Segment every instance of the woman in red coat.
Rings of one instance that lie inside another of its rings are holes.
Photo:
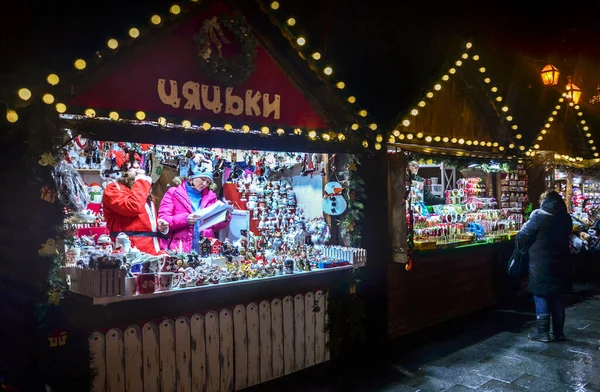
[[[125,157],[122,152],[116,156],[117,165],[125,172],[118,181],[109,183],[105,188],[102,202],[106,221],[110,236],[114,240],[119,233],[124,233],[129,236],[132,246],[143,252],[155,255],[160,252],[159,237],[168,233],[169,225],[165,220],[157,220],[156,210],[150,196],[153,181],[140,168],[140,157],[131,155],[129,161],[125,161]]]

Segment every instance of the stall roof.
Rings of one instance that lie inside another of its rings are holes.
[[[77,129],[93,128],[96,135],[102,123],[136,123],[145,127],[167,128],[183,132],[197,131],[210,139],[215,139],[212,131],[255,134],[259,130],[261,140],[270,139],[295,143],[299,138],[338,149],[351,144],[371,147],[380,145],[370,140],[377,135],[377,125],[368,122],[367,111],[356,104],[356,98],[342,95],[346,83],[336,79],[332,64],[329,60],[318,62],[320,55],[304,50],[300,38],[290,34],[286,27],[293,22],[279,20],[275,12],[279,6],[277,2],[211,0],[172,6],[162,14],[155,14],[150,17],[149,28],[131,27],[127,37],[107,37],[107,48],[91,58],[75,59],[72,70],[61,74],[51,74],[22,88],[9,112],[18,114],[19,108],[37,98],[55,106],[58,112],[68,114],[68,126]],[[231,58],[239,59],[255,50],[251,46],[235,45],[245,39],[228,31],[226,15],[234,15],[233,9],[245,17],[248,26],[238,22],[230,29],[238,31],[249,26],[257,42],[255,60],[245,68],[239,66],[243,61],[238,61],[232,72],[249,74],[245,81],[236,84],[219,81],[209,77],[205,69],[200,69],[201,55],[226,61],[231,65]],[[203,35],[208,44],[201,47],[195,39]],[[216,97],[220,97],[221,105],[210,104]],[[233,37],[237,42],[227,47]],[[223,56],[214,56],[222,50]]]
[[[461,52],[453,59],[445,64],[440,76],[412,107],[406,109],[399,115],[389,136],[389,144],[423,150],[428,148],[447,152],[452,155],[463,154],[467,151],[479,151],[480,155],[505,154],[509,151],[524,151],[526,146],[519,142],[522,137],[519,132],[518,120],[513,114],[494,78],[486,67],[485,57],[470,42],[466,42]]]

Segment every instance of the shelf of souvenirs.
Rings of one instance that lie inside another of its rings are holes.
[[[429,216],[414,215],[414,240],[415,250],[431,250],[451,248],[474,243],[485,243],[509,240],[520,230],[524,219],[521,209],[483,209],[467,212],[470,207],[458,205],[445,205],[442,214],[433,214]]]
[[[252,247],[240,248],[226,240],[222,243],[215,239],[207,239],[212,253],[208,254],[167,252],[155,256],[140,252],[114,253],[108,240],[100,239],[96,245],[88,239],[87,245],[67,249],[67,263],[64,268],[72,292],[93,298],[93,303],[99,305],[132,300],[147,299],[231,286],[233,284],[245,284],[262,282],[266,279],[276,279],[291,278],[326,272],[358,268],[365,265],[367,258],[366,249],[327,245],[303,245],[287,250],[262,249],[256,253]]]

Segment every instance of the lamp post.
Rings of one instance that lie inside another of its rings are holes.
[[[544,86],[552,86],[558,84],[559,77],[560,73],[558,69],[553,65],[551,64],[547,64],[541,71],[541,76]]]

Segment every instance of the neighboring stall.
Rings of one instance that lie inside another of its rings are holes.
[[[386,260],[386,250],[371,228],[385,222],[385,170],[372,175],[385,159],[376,124],[366,123],[367,110],[357,107],[344,82],[336,79],[331,66],[310,50],[304,37],[294,34],[295,19],[277,20],[283,13],[278,3],[207,2],[171,6],[168,16],[152,15],[149,29],[130,28],[128,39],[109,38],[106,51],[92,60],[76,59],[72,74],[49,74],[46,86],[20,88],[18,106],[7,110],[7,121],[28,131],[39,153],[37,170],[45,173],[40,200],[52,206],[53,214],[43,228],[62,226],[57,237],[46,239],[38,255],[53,260],[49,290],[53,304],[59,302],[65,282],[71,294],[58,305],[74,330],[88,334],[93,390],[173,390],[237,391],[328,360],[331,353],[362,335],[363,308],[345,305],[357,299],[358,269],[369,259]],[[153,224],[151,236],[159,246],[147,252],[135,248],[137,232],[118,233],[107,227],[106,188],[123,176],[117,165],[136,161],[150,175],[151,195],[158,210],[166,191],[198,173],[211,173],[215,194],[227,201],[211,210],[189,210],[201,218],[203,232],[196,249],[187,252],[183,241],[176,242]],[[49,347],[62,347],[68,343],[66,331],[52,334]],[[73,370],[65,368],[54,377],[74,378]],[[207,236],[208,220],[221,229]],[[303,61],[319,76],[317,81]]]
[[[513,248],[513,238],[522,225],[527,210],[529,181],[527,167],[521,156],[525,149],[519,129],[503,96],[494,83],[476,51],[467,43],[464,52],[448,66],[444,74],[404,116],[400,117],[388,140],[390,188],[390,232],[392,248],[392,262],[388,267],[388,337],[394,338],[491,305],[510,290],[505,271],[506,262]]]

